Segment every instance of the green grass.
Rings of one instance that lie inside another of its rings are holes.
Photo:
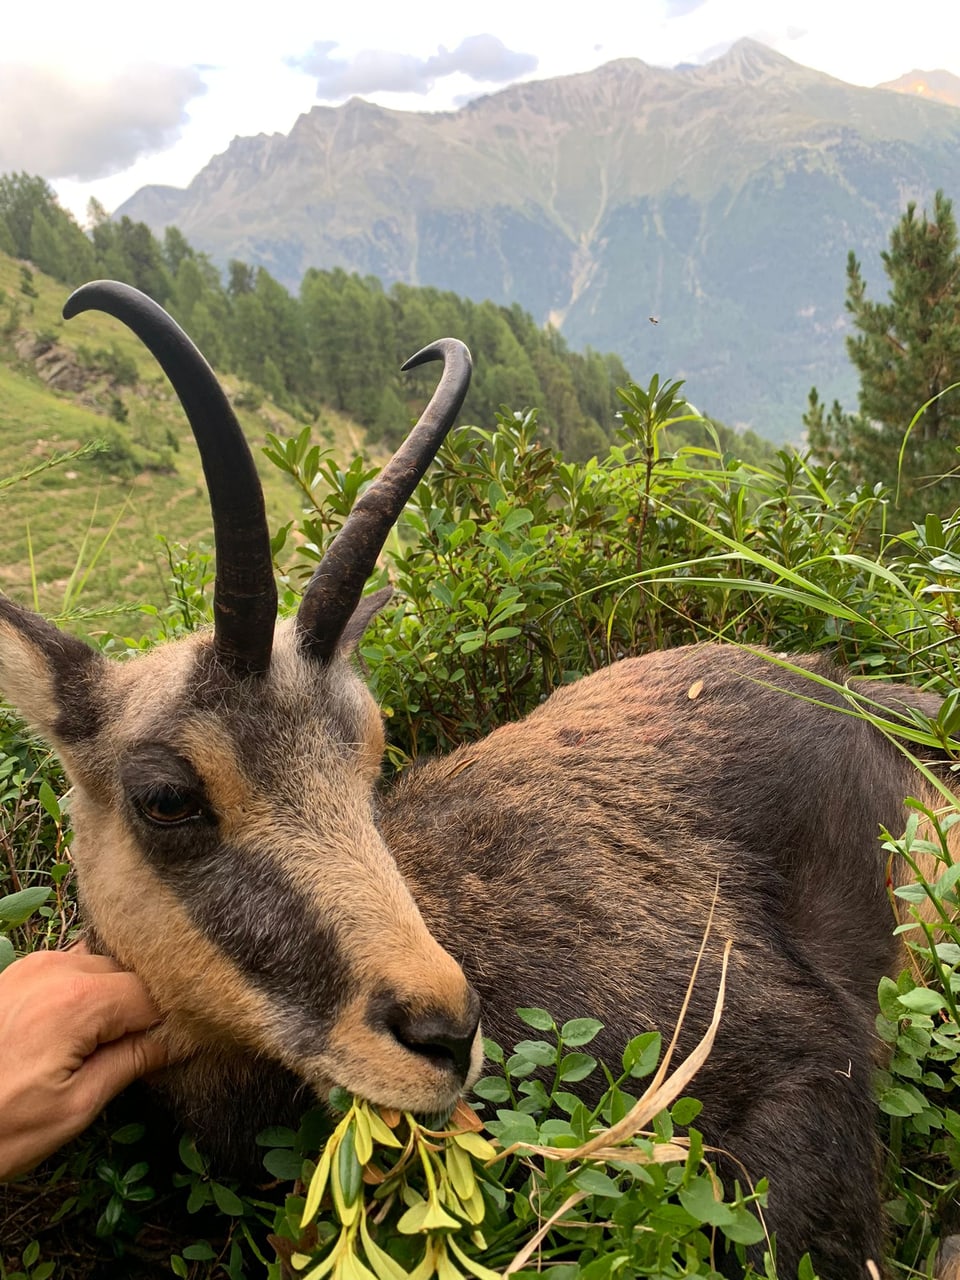
[[[78,604],[87,614],[102,610],[111,614],[110,630],[140,631],[137,614],[140,603],[162,601],[168,591],[169,569],[159,537],[195,546],[212,544],[212,527],[200,460],[186,419],[163,373],[136,337],[112,318],[89,312],[66,324],[59,316],[67,288],[34,272],[35,299],[20,293],[20,266],[0,253],[0,325],[15,331],[0,335],[0,479],[17,476],[60,454],[109,436],[142,450],[172,449],[173,474],[133,467],[128,475],[112,473],[98,456],[87,456],[56,466],[1,490],[0,587],[18,601],[53,617]],[[117,389],[129,417],[122,425],[108,415],[115,391],[105,378],[94,379],[79,393],[56,392],[41,380],[32,361],[18,359],[14,344],[24,334],[50,334],[66,349],[114,347],[137,363],[138,384]],[[257,460],[272,528],[297,516],[300,503],[294,484],[260,456],[268,430],[289,436],[302,428],[291,416],[264,400],[259,410],[237,410]],[[363,441],[363,431],[332,410],[313,426],[316,439],[348,458]],[[76,631],[95,633],[98,624],[93,618],[77,621]],[[227,376],[222,380],[229,394],[238,390],[238,380]],[[80,599],[73,589],[82,580]]]

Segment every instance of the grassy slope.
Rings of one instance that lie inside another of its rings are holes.
[[[0,253],[0,326],[9,318],[12,305],[20,307],[19,331],[56,333],[57,342],[66,347],[106,348],[113,344],[136,360],[141,380],[120,390],[130,418],[122,427],[104,415],[111,396],[104,380],[74,394],[56,392],[42,382],[31,364],[17,359],[12,339],[0,337],[0,483],[54,454],[102,437],[105,430],[119,430],[135,441],[166,441],[169,431],[179,447],[172,476],[147,470],[129,478],[109,474],[100,460],[87,457],[0,490],[0,586],[23,604],[34,605],[30,557],[32,543],[39,609],[51,616],[61,613],[69,579],[79,562],[84,569],[115,522],[117,526],[77,601],[82,610],[127,608],[125,614],[106,623],[76,623],[78,632],[106,625],[110,630],[135,632],[138,603],[163,603],[167,586],[166,560],[158,535],[193,545],[212,544],[212,532],[200,461],[186,419],[163,374],[135,336],[110,317],[88,313],[68,323],[59,318],[66,287],[35,273],[36,300],[21,294],[19,264]],[[260,456],[267,430],[283,435],[296,434],[303,426],[265,400],[258,412],[237,410],[262,475],[271,528],[292,518],[299,498],[291,482]],[[363,439],[363,432],[331,411],[315,428],[319,442],[329,433],[336,455],[348,457]],[[229,392],[238,385],[229,376],[223,380]]]

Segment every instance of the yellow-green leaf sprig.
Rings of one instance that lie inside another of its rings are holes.
[[[328,1141],[309,1185],[301,1221],[301,1230],[315,1220],[327,1191],[341,1229],[322,1257],[294,1254],[290,1262],[303,1272],[302,1280],[432,1280],[497,1279],[497,1273],[483,1266],[464,1249],[457,1236],[468,1235],[476,1247],[483,1248],[482,1225],[486,1209],[474,1162],[487,1162],[497,1155],[494,1146],[480,1135],[474,1113],[462,1103],[453,1119],[469,1126],[440,1131],[426,1129],[411,1114],[377,1110],[364,1101],[354,1098]],[[376,1243],[370,1228],[399,1211],[396,1228],[401,1234],[424,1237],[424,1254],[410,1272]],[[364,1182],[375,1187],[372,1198],[363,1194]],[[402,1143],[395,1130],[406,1134]]]

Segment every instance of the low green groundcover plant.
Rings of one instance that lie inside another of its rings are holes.
[[[602,1024],[585,1017],[558,1025],[544,1009],[522,1009],[518,1014],[539,1036],[517,1044],[508,1058],[497,1044],[486,1042],[487,1059],[496,1072],[480,1080],[474,1092],[497,1107],[496,1118],[483,1124],[464,1102],[440,1130],[405,1114],[382,1111],[344,1095],[332,1101],[344,1109],[316,1164],[308,1160],[302,1170],[305,1195],[288,1198],[271,1240],[282,1262],[267,1273],[278,1278],[296,1269],[305,1280],[416,1280],[548,1276],[555,1280],[625,1276],[716,1276],[716,1249],[769,1243],[762,1220],[763,1186],[725,1198],[693,1123],[701,1107],[682,1093],[709,1051],[722,1011],[722,986],[711,1026],[698,1048],[670,1073],[673,1043],[662,1056],[660,1034],[646,1033],[629,1041],[616,1076],[586,1051]],[[576,1087],[602,1070],[608,1085],[595,1106],[583,1102]],[[651,1080],[639,1098],[632,1091],[638,1080]]]

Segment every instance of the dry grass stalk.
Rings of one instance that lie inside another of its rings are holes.
[[[689,1148],[684,1140],[657,1144],[650,1153],[621,1145],[636,1137],[653,1119],[680,1096],[706,1060],[712,1048],[722,1015],[727,971],[732,944],[729,939],[724,946],[717,995],[710,1024],[696,1047],[669,1076],[669,1065],[678,1040],[708,941],[717,896],[715,892],[703,938],[668,1049],[648,1088],[627,1115],[575,1149],[515,1143],[497,1155],[498,1161],[515,1152],[570,1163],[579,1160],[658,1163],[686,1160]],[[520,1270],[539,1248],[551,1229],[572,1208],[586,1198],[586,1193],[577,1191],[567,1198],[511,1261],[502,1274],[506,1277]]]

